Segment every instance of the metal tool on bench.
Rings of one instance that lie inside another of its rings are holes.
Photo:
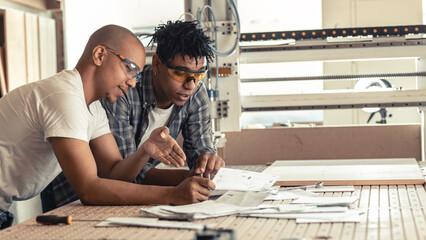
[[[324,182],[318,182],[312,185],[308,185],[292,187],[284,188],[280,189],[280,191],[292,190],[296,189],[300,189],[315,188],[322,188],[324,186]]]

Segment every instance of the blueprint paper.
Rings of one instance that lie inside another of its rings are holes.
[[[264,173],[255,172],[236,169],[225,168],[221,168],[216,175],[213,180],[216,186],[216,190],[225,190],[248,191],[266,191],[270,190],[273,185],[278,179],[279,177]]]

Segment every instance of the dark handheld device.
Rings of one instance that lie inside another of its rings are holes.
[[[236,239],[236,235],[234,230],[232,229],[203,229],[205,230],[196,232],[195,239],[196,240],[234,240]]]

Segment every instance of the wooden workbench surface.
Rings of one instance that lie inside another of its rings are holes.
[[[353,205],[367,212],[361,216],[361,223],[332,223],[296,224],[295,220],[277,219],[253,218],[230,216],[210,219],[197,222],[216,223],[216,228],[231,228],[236,230],[238,239],[308,239],[364,239],[368,240],[379,239],[404,239],[409,240],[426,239],[426,193],[424,185],[367,185],[363,186],[355,186],[356,191],[352,193],[348,192],[325,193],[324,196],[350,196],[354,194],[360,194],[360,200]],[[193,239],[195,232],[188,230],[176,230],[135,227],[112,227],[106,228],[94,227],[99,221],[80,222],[75,220],[101,220],[111,217],[138,217],[139,209],[144,206],[84,206],[77,201],[52,211],[49,213],[60,215],[71,215],[74,222],[70,225],[47,226],[38,224],[32,219],[4,230],[0,232],[0,239],[126,239]],[[264,203],[273,204],[288,203],[292,200],[284,201],[268,201]]]

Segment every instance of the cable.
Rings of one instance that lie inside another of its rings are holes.
[[[232,6],[233,10],[234,17],[236,18],[237,26],[237,36],[234,43],[233,47],[229,50],[225,52],[219,52],[213,45],[209,44],[209,45],[212,50],[216,55],[227,56],[232,54],[236,51],[237,45],[239,41],[240,29],[240,21],[238,11],[234,1],[232,0],[227,0],[228,4]],[[201,23],[202,21],[202,17],[205,10],[208,9],[211,11],[215,28],[215,36],[217,36],[217,26],[213,10],[210,5],[206,5],[199,11],[198,16],[198,18],[200,22],[200,28],[204,31]],[[217,46],[217,44],[216,43],[216,48]],[[215,42],[217,43],[217,40]]]
[[[193,15],[193,14],[189,12],[187,12],[183,13],[183,14],[179,16],[178,20],[179,20],[183,17],[187,15],[191,17],[193,21],[194,20],[197,18]]]
[[[206,5],[202,7],[202,8],[198,13],[199,25],[201,30],[204,31],[202,24],[202,16],[204,15],[204,11],[207,9],[211,12],[213,23],[214,37],[215,47],[211,44],[209,44],[209,46],[216,55],[215,60],[216,71],[215,78],[216,76],[215,87],[216,91],[218,88],[219,68],[218,59],[218,55],[225,56],[231,55],[236,51],[237,45],[239,41],[240,29],[240,21],[238,11],[236,6],[234,0],[227,0],[228,4],[232,6],[234,11],[233,12],[234,18],[236,19],[237,25],[237,34],[233,47],[229,50],[225,52],[219,52],[216,48],[218,47],[217,32],[217,24],[213,9],[210,5]]]

